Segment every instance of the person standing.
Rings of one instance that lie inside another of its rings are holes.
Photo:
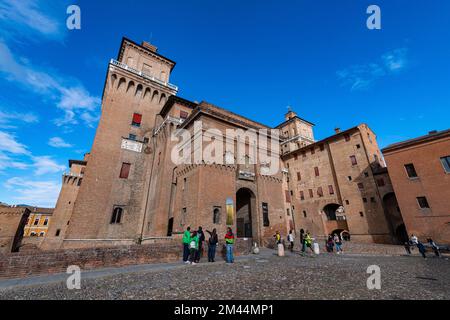
[[[199,263],[201,258],[203,254],[203,244],[205,240],[205,236],[201,226],[200,225],[197,232],[198,240],[198,248],[196,262]]]
[[[410,238],[410,241],[411,245],[416,246],[417,246],[419,241],[418,240],[417,235],[416,237],[413,233]]]
[[[190,263],[194,265],[198,262],[196,262],[197,255],[198,257],[199,239],[196,231],[194,231],[191,237],[190,246],[189,244],[190,252]]]
[[[343,252],[342,247],[342,241],[340,237],[335,233],[334,236],[334,242],[336,247],[336,251],[338,255],[339,254]]]
[[[293,252],[294,248],[294,243],[295,237],[293,233],[293,230],[290,230],[287,238],[290,243],[290,251]]]
[[[232,263],[234,262],[233,251],[233,247],[235,240],[234,235],[231,228],[229,227],[228,226],[227,232],[225,236],[226,248],[226,262],[228,263]]]
[[[212,232],[211,232],[207,230],[208,234],[209,232],[210,237],[208,240],[208,262],[215,262],[215,257],[216,249],[218,242],[218,238],[217,233],[215,227]]]
[[[305,244],[305,233],[304,229],[301,229],[300,232],[300,239],[301,253],[304,254],[306,249]]]
[[[406,241],[404,244],[405,249],[408,255],[409,255],[411,254],[410,243],[409,241]]]
[[[305,242],[305,251],[307,246],[311,251],[311,252],[315,252],[314,251],[312,247],[312,238],[309,232],[310,231],[306,231],[304,242]]]
[[[187,228],[184,232],[182,240],[183,244],[183,262],[185,263],[189,263],[190,248],[189,247],[191,240],[191,236],[190,227],[187,227]]]
[[[276,235],[275,233],[274,237],[277,245],[282,243],[281,239],[281,235],[280,235],[279,231],[276,231]]]
[[[424,245],[419,241],[417,239],[417,246],[419,251],[424,259],[426,259],[426,249]]]
[[[437,257],[441,257],[441,254],[439,248],[435,242],[430,238],[427,240],[428,242],[431,246],[434,252]]]
[[[331,253],[333,252],[334,244],[334,240],[331,234],[329,235],[328,236],[326,242],[326,246],[327,252]]]

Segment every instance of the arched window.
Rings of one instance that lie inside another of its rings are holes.
[[[123,210],[123,208],[119,207],[114,207],[112,215],[110,224],[119,224],[121,221]]]
[[[221,207],[214,207],[213,212],[213,222],[214,224],[218,224],[220,223]]]

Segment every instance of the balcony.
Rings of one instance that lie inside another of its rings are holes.
[[[140,71],[129,66],[114,59],[111,59],[110,64],[125,70],[151,81],[155,82],[172,90],[176,92],[178,91],[178,87],[175,85],[168,83],[170,82],[165,82],[155,77],[146,74],[141,71]]]
[[[83,178],[84,174],[81,173],[79,174],[71,172],[64,172],[63,175],[65,177],[70,177]]]
[[[291,142],[301,142],[303,141],[309,144],[315,143],[315,140],[309,137],[302,135],[299,134],[290,138],[289,137],[289,136],[284,135],[280,135],[280,136],[282,139],[283,140],[281,144],[285,144]]]

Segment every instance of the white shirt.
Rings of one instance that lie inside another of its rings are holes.
[[[294,240],[295,238],[293,234],[288,234],[288,241],[290,242],[294,242]]]

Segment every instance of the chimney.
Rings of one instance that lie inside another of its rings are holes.
[[[334,129],[335,133],[337,134],[341,132],[341,129],[338,127]]]
[[[157,47],[148,42],[144,41],[142,42],[142,46],[150,50],[151,51],[156,53],[157,51]]]
[[[434,134],[435,134],[439,131],[435,130],[431,130],[433,131],[429,131],[428,135],[429,133],[429,135]]]

